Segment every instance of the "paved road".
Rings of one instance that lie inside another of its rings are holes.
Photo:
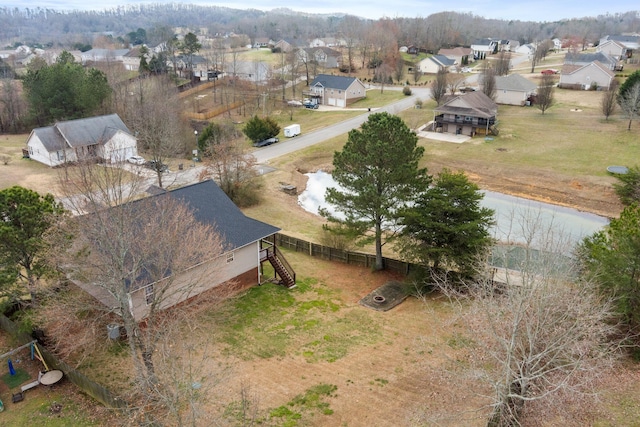
[[[319,143],[337,136],[345,134],[351,130],[358,127],[368,119],[369,114],[377,112],[385,111],[392,114],[396,114],[406,109],[413,108],[417,99],[427,100],[430,96],[430,89],[426,88],[416,88],[412,90],[412,95],[401,100],[383,107],[372,109],[371,112],[365,112],[361,115],[345,120],[310,133],[303,133],[297,137],[284,139],[281,142],[256,150],[252,153],[256,158],[259,164],[267,163],[272,159],[282,156]]]

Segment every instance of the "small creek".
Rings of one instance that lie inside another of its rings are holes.
[[[575,243],[584,237],[598,231],[610,222],[607,218],[573,209],[494,192],[484,191],[485,196],[481,204],[496,211],[495,218],[496,224],[493,228],[494,237],[502,242],[517,243],[524,243],[524,236],[530,232],[532,226],[536,226],[541,230],[555,229]],[[306,210],[316,214],[321,206],[334,214],[335,210],[325,201],[324,196],[327,188],[337,186],[331,175],[322,171],[313,173],[307,173],[308,179],[306,189],[298,196],[298,203]]]

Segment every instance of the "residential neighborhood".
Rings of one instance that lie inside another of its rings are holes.
[[[62,13],[52,9],[0,9],[0,352],[8,372],[0,380],[0,411],[7,425],[59,422],[63,425],[387,426],[470,425],[631,426],[640,417],[638,280],[634,273],[640,252],[632,239],[640,225],[639,189],[640,11],[535,22],[500,18],[507,15],[449,12],[372,19],[344,14],[315,14],[280,8],[269,11],[212,6],[138,4],[111,10]]]

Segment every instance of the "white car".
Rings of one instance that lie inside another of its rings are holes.
[[[127,159],[127,161],[130,163],[137,165],[144,165],[146,161],[143,157],[139,156],[132,156]]]

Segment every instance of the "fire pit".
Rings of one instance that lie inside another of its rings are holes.
[[[376,295],[372,298],[375,303],[380,304],[385,302],[386,300],[387,299],[383,296],[379,295]]]

